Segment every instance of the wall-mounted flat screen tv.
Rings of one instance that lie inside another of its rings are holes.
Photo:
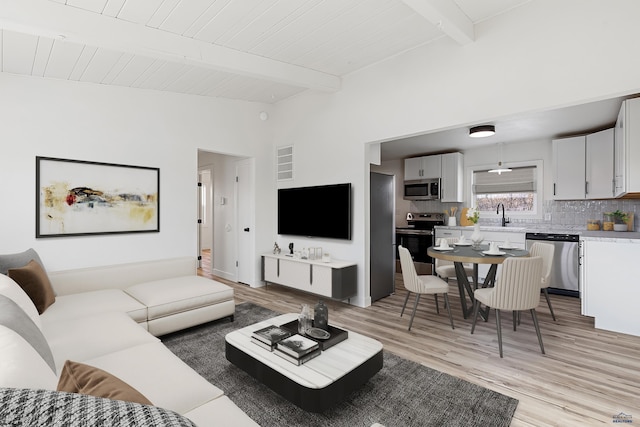
[[[278,234],[351,240],[351,183],[339,184],[308,187],[287,188],[278,190]]]

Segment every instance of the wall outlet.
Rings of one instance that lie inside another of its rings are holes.
[[[547,221],[551,221],[551,214],[549,213],[545,213],[544,216],[544,220]]]

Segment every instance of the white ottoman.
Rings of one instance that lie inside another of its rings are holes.
[[[149,332],[156,336],[162,335],[193,326],[226,317],[234,318],[235,306],[233,288],[219,282],[194,275],[172,278],[142,283],[126,288],[125,292],[143,304],[147,307],[148,325]]]

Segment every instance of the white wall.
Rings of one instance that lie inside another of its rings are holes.
[[[197,148],[242,156],[255,156],[261,165],[256,180],[257,194],[272,194],[274,190],[269,123],[259,120],[258,113],[270,107],[264,105],[134,89],[16,76],[0,73],[0,105],[2,154],[0,158],[0,197],[2,201],[0,253],[18,252],[33,247],[39,252],[47,269],[54,270],[183,256],[197,256]],[[160,168],[160,233],[152,233],[35,239],[35,159],[36,155]],[[267,209],[275,209],[275,201],[264,196],[261,201]],[[270,247],[262,245],[257,251],[264,251]]]
[[[505,14],[476,25],[476,42],[461,47],[446,38],[347,76],[340,92],[333,94],[306,92],[277,105],[275,139],[279,145],[296,145],[296,186],[340,180],[351,182],[356,190],[354,216],[356,229],[352,243],[334,245],[333,250],[341,257],[359,262],[358,304],[365,304],[370,291],[364,279],[368,263],[365,253],[368,215],[368,166],[366,144],[481,122],[515,114],[551,109],[640,92],[640,57],[635,54],[635,42],[640,39],[640,27],[635,22],[640,13],[640,2],[624,0],[614,2],[536,0]]]

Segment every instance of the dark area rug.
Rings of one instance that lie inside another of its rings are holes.
[[[359,390],[351,394],[346,401],[323,413],[313,413],[307,412],[290,403],[226,360],[224,349],[224,337],[229,332],[277,315],[277,313],[250,303],[237,305],[234,323],[225,319],[164,336],[162,340],[168,348],[210,382],[224,391],[227,396],[261,426],[370,426],[377,422],[387,426],[508,426],[518,403],[515,399],[405,359],[388,352],[384,352],[384,367]]]

